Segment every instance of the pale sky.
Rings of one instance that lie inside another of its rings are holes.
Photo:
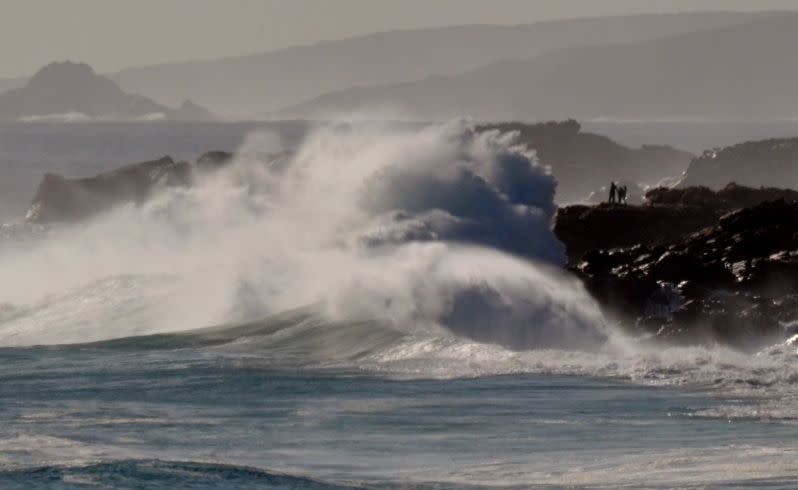
[[[68,59],[87,62],[101,72],[111,72],[128,66],[256,53],[289,46],[386,30],[465,24],[519,24],[559,18],[659,12],[707,10],[798,10],[798,0],[0,0],[0,77],[26,76],[50,61]]]

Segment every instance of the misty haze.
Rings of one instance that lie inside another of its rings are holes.
[[[383,0],[240,0],[0,1],[0,176],[0,488],[704,488],[794,488],[798,482],[798,68],[792,50],[798,43],[798,4],[790,0],[559,0]]]

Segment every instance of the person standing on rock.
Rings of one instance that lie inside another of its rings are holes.
[[[609,203],[611,204],[616,202],[616,199],[617,187],[614,181],[612,181],[610,186],[609,193]]]

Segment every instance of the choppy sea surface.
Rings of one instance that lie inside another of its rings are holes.
[[[292,348],[281,344],[280,332],[220,346],[169,348],[173,342],[194,339],[132,339],[118,343],[62,347],[6,348],[0,352],[0,488],[444,488],[505,486],[692,487],[724,485],[786,489],[798,483],[798,426],[789,421],[720,415],[749,402],[687,388],[653,387],[627,380],[562,375],[520,374],[474,376],[439,379],[340,367],[285,365],[285,356],[293,357]]]

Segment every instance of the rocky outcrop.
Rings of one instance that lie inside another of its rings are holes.
[[[195,164],[184,161],[175,161],[168,156],[155,160],[133,164],[92,177],[80,179],[68,179],[57,174],[50,173],[46,174],[40,184],[26,217],[26,221],[34,223],[73,222],[81,221],[119,205],[127,203],[140,204],[147,200],[157,189],[172,186],[186,186],[191,184],[195,168],[202,171],[208,171],[221,167],[232,160],[232,154],[216,151],[203,154]]]
[[[558,181],[557,200],[561,203],[583,202],[596,190],[613,180],[628,182],[630,189],[638,182],[655,184],[668,177],[681,175],[687,167],[693,155],[668,146],[644,146],[640,148],[628,148],[604,136],[583,131],[578,121],[570,120],[561,122],[551,122],[538,124],[506,123],[480,126],[480,129],[499,129],[503,131],[519,131],[520,141],[535,150],[541,163],[550,166]]]
[[[186,100],[175,110],[168,112],[169,119],[177,121],[212,121],[216,120],[216,116],[208,110],[190,100]]]
[[[82,220],[119,204],[130,202],[138,204],[146,200],[158,185],[186,185],[190,177],[190,168],[188,162],[175,162],[169,155],[160,159],[135,164],[89,178],[71,180],[54,173],[47,173],[40,184],[26,218],[27,222],[73,222]]]
[[[791,201],[798,201],[798,191],[772,187],[751,188],[734,183],[730,184],[716,192],[704,186],[683,188],[658,188],[648,191],[645,196],[647,203],[654,205],[692,206],[724,211],[728,211],[747,207],[751,207],[766,201],[782,200]]]
[[[707,151],[702,155],[692,160],[679,187],[704,186],[714,189],[720,189],[731,181],[742,185],[758,187],[767,186],[798,188],[798,138],[781,138],[747,142],[724,148]]]
[[[223,166],[231,162],[236,155],[230,152],[220,151],[209,151],[199,157],[196,162],[197,167],[202,170],[214,170]]]
[[[647,191],[643,205],[613,205],[605,203],[593,206],[585,205],[567,206],[559,209],[554,230],[559,239],[565,244],[571,262],[579,261],[587,251],[642,245],[650,247],[674,243],[697,231],[716,224],[722,215],[731,211],[754,206],[764,202],[777,200],[798,201],[798,192],[790,189],[745,187],[732,183],[717,192],[705,187],[677,188],[657,188]]]
[[[777,188],[753,188],[730,184],[717,192],[705,187],[678,189],[659,188],[649,191],[643,206],[608,205],[567,207],[559,209],[554,231],[565,244],[570,258],[569,266],[608,314],[632,333],[680,343],[723,342],[740,348],[755,347],[798,327],[798,191]]]
[[[781,200],[762,203],[726,214],[709,227],[675,240],[656,239],[632,246],[616,248],[594,248],[572,261],[570,266],[608,313],[633,332],[681,343],[722,342],[743,348],[755,346],[785,334],[785,327],[798,318],[798,203]],[[637,212],[661,213],[661,206],[648,206]],[[697,210],[701,207],[671,206],[675,210]],[[574,240],[574,235],[559,235],[563,241]]]
[[[713,224],[718,219],[718,213],[713,209],[691,206],[663,206],[651,205],[641,206],[601,204],[597,206],[575,205],[559,209],[554,230],[557,236],[566,246],[566,252],[572,262],[581,259],[585,253],[592,250],[634,246],[640,244],[651,246],[668,244],[688,234]]]
[[[125,93],[113,80],[96,74],[89,65],[82,63],[63,62],[49,64],[37,72],[26,85],[0,94],[0,121],[35,120],[39,119],[54,120],[61,118],[82,119],[100,118],[118,120],[152,119],[205,120],[213,117],[207,110],[188,102],[176,111],[143,96]]]
[[[701,186],[682,189],[655,189],[648,192],[646,204],[641,206],[602,205],[596,206],[571,206],[558,210],[554,232],[567,248],[571,271],[577,275],[610,316],[633,333],[680,343],[722,342],[741,348],[755,347],[798,326],[798,192],[789,189],[753,188],[730,184],[717,192]]]

